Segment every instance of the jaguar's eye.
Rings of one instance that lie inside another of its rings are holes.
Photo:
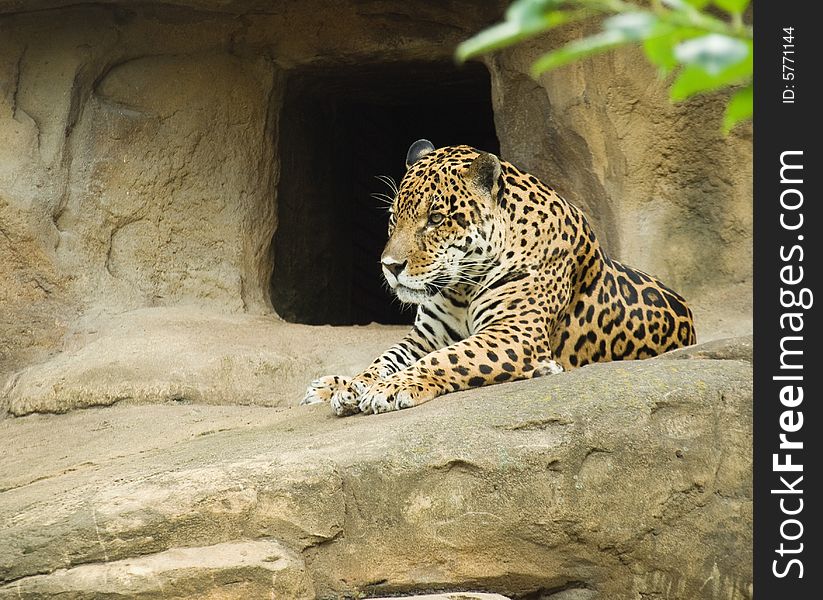
[[[445,217],[442,213],[434,212],[429,215],[428,220],[428,225],[438,225],[444,221]]]

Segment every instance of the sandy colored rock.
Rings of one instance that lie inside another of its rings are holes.
[[[33,598],[56,595],[81,599],[121,597],[134,599],[153,598],[201,598],[211,600],[223,600],[271,597],[298,600],[306,600],[316,598],[301,561],[275,541],[251,541],[229,542],[206,547],[191,547],[177,548],[132,559],[79,566],[25,579],[0,591],[0,597]]]
[[[362,592],[371,596],[422,593],[446,589],[480,589],[509,596],[550,597],[559,592],[616,600],[644,594],[668,599],[751,598],[751,364],[733,359],[652,360],[589,366],[570,373],[450,395],[417,408],[384,415],[335,419],[325,406],[278,408],[190,405],[123,406],[8,419],[1,423],[0,518],[5,524],[0,545],[0,589],[10,598],[16,589],[60,569],[138,559],[175,549],[274,539],[302,560],[318,598]]]
[[[269,307],[264,295],[270,271],[264,258],[275,226],[274,208],[268,200],[275,177],[271,144],[250,144],[249,140],[262,140],[274,125],[268,114],[276,71],[261,58],[242,59],[219,54],[188,57],[186,43],[198,45],[199,36],[168,49],[169,55],[135,56],[98,9],[87,8],[55,18],[5,17],[0,52],[0,138],[0,256],[4,265],[0,345],[0,372],[60,348],[59,339],[80,314],[116,312],[144,306],[183,304],[220,307],[223,311],[260,310]],[[176,38],[171,25],[166,23],[161,34]],[[203,128],[204,114],[211,125]]]
[[[737,360],[753,363],[753,337],[749,335],[735,338],[725,338],[675,350],[660,356],[659,360],[702,359]]]
[[[230,315],[189,308],[135,310],[67,337],[63,351],[51,360],[24,369],[14,375],[0,391],[0,414],[24,415],[34,412],[66,412],[72,409],[115,404],[176,403],[235,404],[273,406],[296,405],[302,398],[308,384],[313,378],[332,373],[349,374],[358,372],[404,334],[406,327],[373,325],[366,327],[312,327],[286,323],[272,316],[238,314]]]
[[[493,594],[474,592],[456,592],[454,593],[431,594],[408,596],[401,596],[410,600],[510,600],[498,594]],[[381,598],[373,598],[373,600],[389,600],[388,596]]]

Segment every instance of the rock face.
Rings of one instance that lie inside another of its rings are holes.
[[[0,549],[0,598],[36,598],[60,589],[72,591],[68,597],[106,597],[125,592],[150,599],[176,588],[179,597],[241,598],[272,589],[278,598],[373,596],[467,590],[494,592],[515,598],[682,599],[751,598],[751,368],[733,347],[727,355],[716,345],[713,358],[665,359],[596,365],[560,375],[447,396],[417,408],[384,415],[337,419],[323,406],[278,409],[192,405],[121,406],[5,420],[1,423],[0,516],[4,524]]]

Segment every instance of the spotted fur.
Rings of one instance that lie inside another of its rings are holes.
[[[313,381],[302,402],[330,401],[335,414],[376,413],[415,406],[445,393],[554,373],[602,361],[642,359],[696,342],[693,317],[684,299],[652,276],[614,261],[604,252],[583,213],[535,177],[492,155],[464,146],[436,149],[423,139],[410,148],[406,172],[392,205],[388,241],[382,257],[384,276],[400,300],[418,305],[415,322],[409,333],[355,377],[326,377]]]

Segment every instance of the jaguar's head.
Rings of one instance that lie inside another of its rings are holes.
[[[383,274],[400,301],[419,304],[448,287],[462,283],[470,284],[486,271],[502,249],[505,230],[498,195],[501,189],[501,164],[496,156],[465,146],[448,147],[437,149],[427,140],[418,140],[409,149],[406,160],[407,171],[401,182],[390,212],[389,237],[381,258]]]

